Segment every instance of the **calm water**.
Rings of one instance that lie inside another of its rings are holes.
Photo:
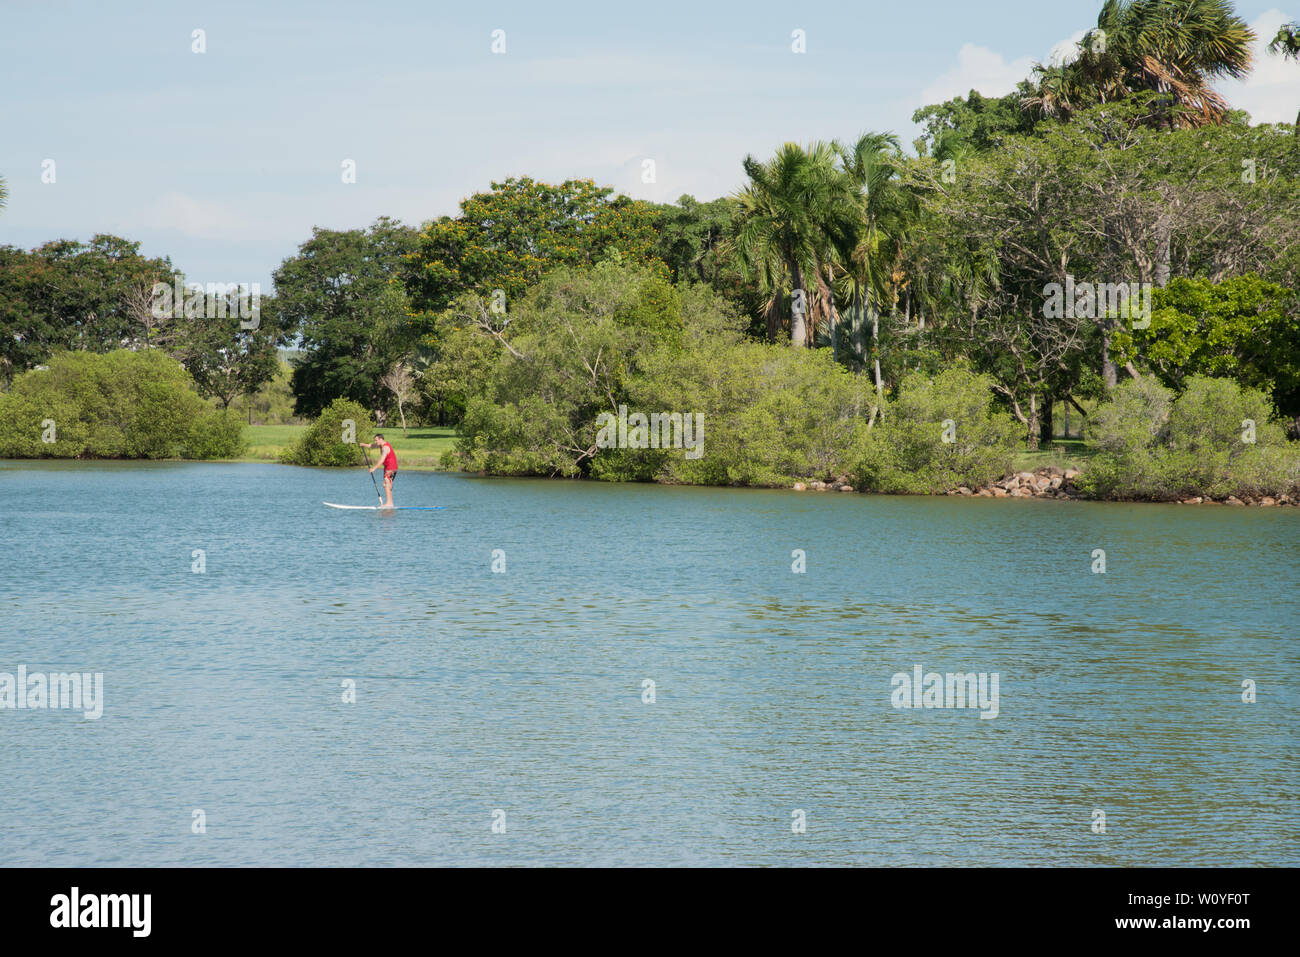
[[[796,864],[944,865],[1300,865],[1298,730],[1300,511],[871,496],[502,480],[402,472],[398,504],[446,504],[447,511],[386,514],[326,510],[321,500],[370,505],[374,495],[364,473],[254,465],[0,463],[0,671],[102,671],[106,698],[101,720],[61,710],[0,710],[0,863],[40,865]],[[924,669],[999,673],[999,712],[891,707],[891,675]],[[1107,574],[1091,573],[1091,550],[1106,549]],[[1244,678],[1258,682],[1258,703],[1241,703]],[[806,551],[807,574],[791,573],[792,549]],[[1090,831],[1093,809],[1106,811],[1106,834]],[[492,550],[505,550],[506,574],[491,572]],[[191,833],[193,810],[206,812],[207,833]],[[793,810],[806,812],[807,833],[791,833]],[[493,810],[505,810],[506,834],[492,833]],[[192,572],[192,550],[205,551],[206,573]],[[342,702],[344,680],[356,681],[356,703]],[[643,680],[655,681],[655,703],[642,703]]]

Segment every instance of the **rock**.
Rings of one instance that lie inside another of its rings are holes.
[[[1050,487],[1055,490],[1060,488],[1062,484],[1062,478],[1058,475],[1054,475],[1050,480]]]
[[[1019,472],[1014,475],[1017,482],[1022,485],[1032,483],[1034,479],[1033,473],[1027,472]]]
[[[977,497],[992,497],[994,493],[987,488],[982,488],[973,494]]]
[[[991,490],[993,497],[1008,497],[1008,491],[1003,486],[994,484],[991,488]]]
[[[1028,497],[1032,494],[1025,488],[1019,487],[1012,490],[1009,494],[1012,497]]]
[[[806,483],[800,482],[796,482],[793,486],[793,490],[798,491],[803,491],[807,489]]]
[[[842,487],[849,484],[849,480],[847,476],[842,475],[834,477],[834,484],[842,489]]]
[[[1063,474],[1064,480],[1068,481],[1077,478],[1081,473],[1078,469],[1069,468]]]
[[[1194,505],[1201,504],[1203,500],[1202,497],[1197,496],[1183,500],[1181,500],[1181,504],[1192,504]]]
[[[820,491],[825,489],[825,483],[819,480],[814,480],[809,483],[809,487],[813,490]]]
[[[1225,500],[1225,504],[1240,506],[1245,504],[1240,500],[1234,496],[1230,496]]]
[[[964,496],[968,496],[972,495],[972,491],[968,487],[962,486],[957,489],[957,494]]]
[[[1270,507],[1277,505],[1276,500],[1269,496],[1265,496],[1259,501],[1259,505],[1263,507]]]
[[[838,486],[838,490],[841,492],[850,492],[854,491],[853,487],[846,483]]]
[[[1034,482],[1034,486],[1040,493],[1052,488],[1050,479],[1043,477],[1038,479]]]

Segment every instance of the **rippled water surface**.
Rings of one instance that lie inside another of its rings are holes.
[[[0,862],[39,865],[799,864],[942,865],[1300,865],[1298,729],[1300,510],[870,496],[492,479],[402,472],[398,504],[445,504],[447,511],[387,514],[326,510],[321,500],[368,504],[374,495],[363,473],[260,465],[0,463],[0,670],[103,672],[104,717],[57,710],[0,710]],[[892,708],[891,675],[927,670],[998,673],[1000,711]],[[1091,573],[1094,548],[1106,549],[1107,573]],[[1257,682],[1259,702],[1242,703],[1242,680]],[[807,573],[792,574],[792,550],[806,552]],[[491,572],[493,549],[505,551],[506,574]],[[792,833],[792,811],[805,812],[807,833]],[[1095,809],[1106,812],[1106,834],[1090,830]],[[207,833],[191,833],[195,808],[205,813]],[[494,810],[505,811],[506,833],[492,832]],[[206,572],[193,572],[193,550],[204,550]],[[346,679],[355,681],[356,703],[342,701]],[[643,703],[644,680],[655,682],[655,703]]]

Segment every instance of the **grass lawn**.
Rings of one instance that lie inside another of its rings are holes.
[[[1017,471],[1032,471],[1036,468],[1052,465],[1062,469],[1073,468],[1082,470],[1088,459],[1095,453],[1080,440],[1055,439],[1050,447],[1043,447],[1033,452],[1027,451],[1018,453],[1013,460],[1013,468]]]
[[[397,454],[401,468],[436,469],[443,452],[454,444],[458,434],[451,428],[429,427],[412,427],[404,437],[400,426],[384,429],[385,435]],[[249,448],[242,461],[276,461],[281,450],[290,446],[307,427],[306,425],[262,425],[258,426],[245,426],[245,434],[249,442]],[[375,451],[369,450],[373,464]]]

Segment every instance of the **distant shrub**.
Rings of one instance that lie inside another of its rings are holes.
[[[1167,434],[1169,418],[1175,394],[1150,376],[1124,382],[1115,389],[1109,400],[1098,405],[1088,420],[1087,443],[1100,451],[1116,454],[1131,454],[1151,447]]]
[[[1096,497],[1131,499],[1172,500],[1193,496],[1218,498],[1275,495],[1300,491],[1300,445],[1288,442],[1267,396],[1260,390],[1244,387],[1233,380],[1196,376],[1188,378],[1184,393],[1177,397],[1150,377],[1123,382],[1090,418],[1087,440],[1098,452],[1079,481],[1082,490]]]
[[[861,489],[888,493],[935,494],[961,486],[980,487],[1004,476],[1011,468],[1013,457],[1020,446],[1021,430],[1007,413],[995,410],[992,403],[992,383],[988,377],[960,369],[950,369],[932,378],[915,371],[901,381],[897,399],[886,407],[883,420],[876,424],[859,447],[853,475]]]
[[[231,458],[241,455],[248,446],[244,434],[244,422],[235,410],[210,409],[203,415],[196,419],[181,450],[182,457],[192,459],[210,459]]]
[[[16,378],[9,393],[0,396],[0,458],[210,458],[238,456],[245,447],[242,429],[233,417],[215,411],[194,392],[192,379],[180,364],[158,350],[119,350],[111,353],[69,352],[52,355],[45,368],[31,370]]]
[[[350,467],[362,463],[362,453],[355,443],[370,441],[373,435],[373,427],[368,410],[354,400],[339,398],[334,400],[302,434],[293,445],[283,451],[280,460],[288,465]],[[349,434],[345,424],[349,419],[352,423],[351,434],[356,441],[346,443],[343,438]]]
[[[681,484],[770,486],[789,485],[794,479],[830,479],[848,473],[848,455],[866,429],[868,411],[873,401],[868,380],[837,365],[825,350],[794,350],[786,346],[761,344],[689,330],[688,347],[680,351],[666,350],[645,359],[645,374],[631,384],[632,405],[644,411],[676,411],[703,416],[699,457],[688,457],[684,450],[603,451],[591,469],[595,476],[611,462],[626,468],[629,462],[643,462],[648,477]]]

